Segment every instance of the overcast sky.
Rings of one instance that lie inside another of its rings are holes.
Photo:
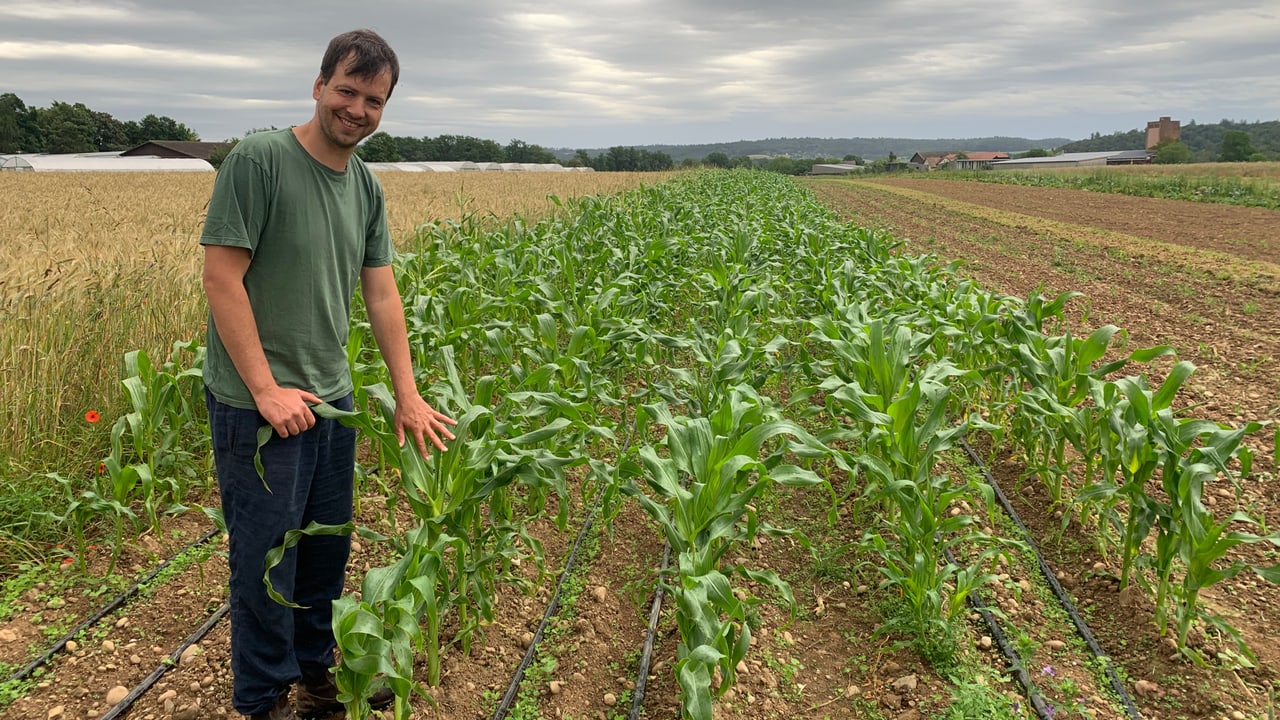
[[[241,136],[249,128],[304,123],[314,111],[310,91],[327,40],[348,28],[371,27],[389,40],[401,59],[401,77],[380,128],[395,135],[465,134],[506,143],[514,138],[546,147],[598,148],[616,145],[691,144],[777,137],[1087,137],[1090,133],[1134,129],[1165,114],[1185,122],[1280,119],[1280,3],[1275,0],[641,0],[367,0],[360,2],[321,0],[0,0],[0,92],[14,92],[30,106],[77,101],[126,121],[151,113],[172,116],[209,141]]]

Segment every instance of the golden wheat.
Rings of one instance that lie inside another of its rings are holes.
[[[124,408],[119,383],[124,352],[140,348],[163,360],[174,341],[200,338],[206,310],[199,282],[202,256],[198,241],[213,179],[213,174],[0,173],[0,196],[7,199],[0,218],[0,480],[55,470],[70,474],[92,471],[105,448],[109,422],[90,427],[83,416],[91,408],[112,419]],[[385,173],[380,178],[386,190],[389,224],[397,243],[406,243],[421,223],[469,214],[500,221],[516,216],[535,220],[554,209],[550,195],[565,199],[587,195],[607,195],[665,179],[665,174],[611,173],[473,173]]]

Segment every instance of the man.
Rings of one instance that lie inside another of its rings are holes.
[[[393,254],[380,184],[354,153],[358,143],[375,131],[399,75],[397,56],[382,38],[367,29],[342,34],[330,42],[313,88],[315,114],[305,125],[248,136],[227,156],[218,174],[201,240],[205,255],[203,282],[210,309],[204,377],[222,505],[230,536],[233,704],[237,711],[255,720],[323,717],[342,710],[329,669],[335,662],[330,603],[341,595],[350,545],[347,537],[304,538],[272,572],[273,586],[304,609],[290,609],[269,599],[262,579],[265,552],[281,543],[285,531],[312,523],[341,524],[351,519],[356,432],[335,421],[316,418],[309,406],[324,401],[346,410],[352,407],[352,383],[345,350],[354,287],[358,278],[374,335],[387,366],[397,401],[395,425],[402,444],[409,436],[426,455],[426,438],[442,453],[455,421],[433,409],[418,393],[411,364],[402,305],[390,265]],[[256,430],[266,423],[276,432],[260,451],[263,475],[255,468]],[[384,689],[370,700],[375,708],[391,704],[391,694]],[[290,687],[299,682],[296,713],[289,701]]]

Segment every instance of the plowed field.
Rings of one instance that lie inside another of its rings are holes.
[[[940,262],[961,261],[958,273],[993,291],[1024,297],[1040,288],[1049,295],[1070,291],[1084,293],[1069,306],[1069,316],[1082,332],[1108,323],[1127,329],[1129,349],[1168,343],[1198,368],[1181,395],[1184,413],[1233,425],[1249,421],[1274,421],[1280,414],[1280,219],[1275,211],[1113,195],[1083,191],[920,179],[898,178],[878,181],[820,180],[809,184],[820,199],[850,222],[891,231],[909,254],[934,253]],[[1232,671],[1195,669],[1150,639],[1151,632],[1133,621],[1146,611],[1089,582],[1072,587],[1104,649],[1133,676],[1165,676],[1164,687],[1201,686],[1178,702],[1151,702],[1143,711],[1169,717],[1217,717],[1232,693],[1258,701],[1258,687],[1273,683],[1280,661],[1274,630],[1280,620],[1280,589],[1246,573],[1213,592],[1212,605],[1243,632],[1260,659],[1248,683]],[[1046,500],[1027,482],[1014,501],[1040,539],[1048,561],[1069,576],[1085,574],[1096,558],[1081,549],[1080,538],[1054,541],[1055,518],[1045,516]],[[1260,473],[1240,497],[1207,497],[1205,503],[1238,507],[1266,520],[1269,533],[1280,523],[1280,496],[1272,473]],[[1269,429],[1249,439],[1266,469],[1274,470],[1273,430]],[[1257,545],[1239,558],[1274,565],[1279,559],[1273,546]],[[1019,469],[1009,466],[995,471],[1014,483]],[[1167,361],[1152,367],[1153,381],[1161,380]],[[1270,705],[1263,690],[1261,707]]]

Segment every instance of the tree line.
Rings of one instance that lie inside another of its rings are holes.
[[[198,141],[199,137],[183,124],[169,117],[149,114],[139,120],[118,120],[110,114],[93,110],[82,103],[72,104],[56,101],[46,108],[28,106],[15,93],[0,94],[0,153],[81,153],[125,150],[151,140]]]
[[[583,149],[563,162],[550,151],[538,145],[515,139],[504,145],[492,140],[468,136],[447,134],[434,137],[393,136],[381,131],[370,136],[356,151],[365,162],[408,162],[461,161],[507,163],[559,163],[567,167],[590,167],[598,171],[658,171],[674,169],[674,162],[669,155],[637,148],[617,146],[593,156]]]

